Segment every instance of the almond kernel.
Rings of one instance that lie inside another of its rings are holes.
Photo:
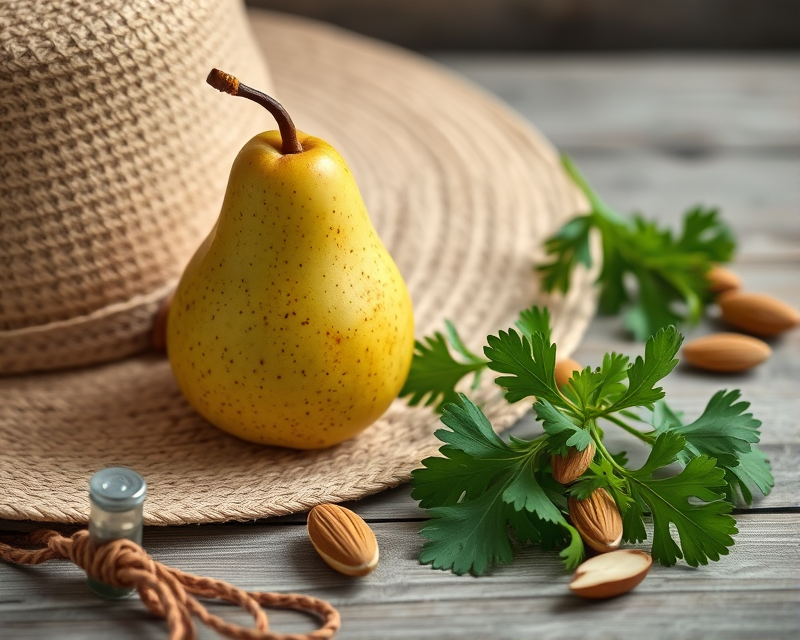
[[[553,454],[551,457],[551,465],[553,478],[558,482],[565,485],[575,481],[578,478],[587,470],[594,457],[595,451],[595,447],[594,443],[590,443],[583,451],[579,451],[574,447],[570,447],[567,455]]]
[[[373,571],[377,565],[379,558],[379,551],[377,541],[372,530],[362,518],[350,510],[335,504],[321,504],[313,508],[309,513],[307,523],[308,535],[316,551],[331,568],[345,575],[356,576],[363,576]]]
[[[717,300],[722,312],[722,318],[731,325],[748,332],[763,336],[775,336],[800,324],[800,312],[777,298],[764,294],[733,291],[722,294]]]
[[[683,346],[682,354],[686,361],[698,368],[710,371],[721,372],[737,372],[746,370],[759,364],[769,358],[771,354],[771,348],[763,341],[750,336],[733,333],[717,333],[692,340]]]
[[[722,293],[728,291],[737,290],[741,288],[741,280],[739,276],[728,268],[715,264],[706,274],[706,278],[709,283],[710,290],[714,293]]]
[[[581,365],[575,360],[571,358],[565,358],[557,361],[555,367],[555,379],[557,387],[560,388],[568,383],[574,372],[582,370]]]
[[[596,599],[601,599],[614,597],[630,591],[643,581],[652,565],[652,557],[647,553],[637,550],[626,549],[611,552],[590,558],[578,566],[569,585],[570,590],[577,595],[587,598]]]
[[[622,538],[623,528],[621,516],[615,502],[608,492],[602,488],[598,488],[587,498],[582,500],[572,497],[568,501],[569,514],[573,524],[586,544],[599,553],[604,553],[615,550],[619,547]]]

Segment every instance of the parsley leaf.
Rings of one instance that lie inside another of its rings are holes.
[[[547,534],[542,532],[547,527],[533,514],[524,510],[518,511],[511,509],[507,513],[510,528],[514,538],[519,544],[539,544],[544,540],[548,539]]]
[[[538,268],[542,275],[542,286],[547,292],[558,291],[565,293],[569,290],[571,283],[572,270],[577,264],[581,264],[590,269],[593,263],[591,254],[589,237],[595,221],[591,215],[575,217],[559,229],[556,234],[545,242],[546,254],[555,256],[553,262]]]
[[[766,496],[774,484],[768,460],[754,445],[759,442],[761,422],[745,411],[751,406],[746,402],[736,402],[740,397],[740,391],[729,391],[719,391],[711,398],[701,416],[691,424],[683,425],[680,417],[669,409],[664,402],[659,402],[654,411],[653,420],[657,435],[669,431],[680,433],[686,440],[686,446],[677,456],[684,466],[694,457],[705,455],[716,459],[717,465],[725,471],[727,486],[725,491],[727,500],[733,504],[736,488],[740,490],[747,505],[752,503],[751,485],[759,489]]]
[[[441,412],[445,404],[458,402],[457,386],[466,376],[473,375],[472,389],[476,389],[480,382],[482,372],[487,368],[488,361],[467,348],[452,322],[445,320],[445,333],[438,332],[415,343],[415,349],[409,373],[399,396],[409,397],[408,401],[411,406],[422,404],[426,406],[434,405],[437,412]],[[540,335],[548,345],[550,341],[550,315],[547,308],[540,308],[535,305],[520,312],[519,318],[515,323],[521,333],[530,343],[535,335]],[[450,349],[461,358],[455,358]]]
[[[599,370],[593,372],[589,366],[584,369],[573,373],[568,385],[563,386],[561,391],[570,401],[574,403],[579,411],[584,413],[591,410],[592,405],[597,404],[597,400],[602,389],[605,378]]]
[[[711,398],[701,416],[692,423],[684,425],[679,422],[667,423],[667,428],[682,434],[686,439],[687,444],[686,449],[688,456],[683,459],[685,463],[693,456],[706,455],[714,458],[728,466],[735,465],[739,454],[750,452],[752,443],[759,442],[759,429],[761,422],[753,418],[752,414],[744,413],[749,406],[747,402],[736,402],[740,396],[740,392],[735,390],[730,392],[720,390]],[[657,433],[666,430],[663,426]]]
[[[506,399],[512,403],[530,396],[535,396],[540,399],[545,399],[557,406],[565,407],[565,401],[559,392],[555,380],[556,346],[549,341],[543,333],[534,333],[529,340],[526,336],[518,334],[514,329],[500,331],[498,336],[488,336],[487,341],[489,346],[484,348],[484,353],[489,360],[489,368],[500,373],[512,374],[497,378],[495,383],[506,389]]]
[[[585,547],[578,531],[571,525],[564,523],[563,526],[569,535],[569,544],[563,548],[559,555],[563,560],[566,570],[571,571],[575,570],[579,565],[583,559],[585,551]]]
[[[507,506],[502,500],[500,491],[488,491],[476,499],[451,506],[429,508],[430,519],[419,533],[428,540],[420,554],[420,562],[431,565],[437,569],[449,569],[459,575],[470,572],[480,575],[497,562],[508,563],[513,559],[513,552],[507,532]]]
[[[684,219],[682,236],[677,240],[677,247],[681,250],[688,253],[707,253],[714,261],[722,261],[729,260],[735,248],[735,242],[728,227],[719,223],[717,209],[706,210],[701,207],[696,207],[688,212]]]
[[[539,483],[535,473],[535,458],[529,456],[525,461],[518,465],[515,473],[509,482],[502,494],[503,501],[513,506],[516,511],[524,510],[535,514],[542,520],[555,523],[563,522],[563,517],[558,509],[551,501]]]
[[[441,332],[435,332],[434,337],[427,337],[422,341],[416,341],[414,354],[408,376],[399,394],[402,397],[411,396],[408,401],[410,405],[415,406],[420,404],[435,405],[437,411],[441,411],[446,402],[458,402],[458,395],[454,388],[462,379],[472,373],[478,374],[486,365],[486,360],[468,351],[461,340],[452,324],[448,321],[446,325],[451,344],[464,360],[460,362],[453,358],[448,347],[448,340]]]
[[[686,444],[682,435],[668,431],[658,437],[648,460],[640,470],[629,473],[631,493],[635,499],[649,505],[652,514],[654,527],[652,555],[654,559],[665,565],[675,564],[682,556],[691,567],[707,563],[728,554],[728,548],[734,544],[732,535],[738,532],[734,519],[729,515],[733,506],[724,500],[725,474],[723,470],[715,466],[715,460],[704,456],[693,458],[680,474],[671,478],[655,479],[651,472],[675,461]],[[671,537],[670,524],[674,525],[679,535],[680,547]],[[690,498],[698,498],[704,504],[690,503]],[[637,520],[641,517],[634,513]]]
[[[530,308],[523,310],[515,324],[522,334],[527,337],[530,342],[533,338],[533,335],[538,333],[542,335],[545,342],[551,342],[551,327],[549,310],[546,307],[542,308],[534,306]]]
[[[563,520],[558,524],[543,522],[534,515],[526,511],[518,511],[510,510],[508,514],[510,528],[517,542],[524,544],[528,543],[539,544],[544,551],[549,551],[555,548],[562,547],[560,555],[567,571],[574,571],[583,559],[585,552],[584,544],[577,530],[569,524]]]
[[[765,454],[756,447],[752,447],[750,451],[739,455],[738,460],[739,464],[726,469],[726,480],[728,484],[726,491],[726,499],[733,504],[736,490],[738,488],[745,502],[749,506],[752,502],[753,489],[757,489],[764,495],[768,495],[774,485],[774,479],[771,472],[771,466]]]
[[[537,420],[541,421],[544,431],[550,436],[547,441],[548,450],[555,454],[566,455],[570,447],[574,447],[581,452],[593,441],[590,431],[577,424],[547,401],[543,399],[538,401],[534,405]]]
[[[626,325],[638,340],[642,340],[656,331],[660,328],[679,324],[683,318],[668,302],[674,295],[667,295],[664,290],[667,285],[662,279],[643,268],[631,268],[638,283],[638,297],[632,305],[624,315],[624,320]]]
[[[549,540],[564,538],[564,532],[554,533],[553,527],[567,531],[569,527],[558,506],[554,504],[541,482],[541,463],[548,460],[541,456],[542,441],[525,442],[518,440],[510,445],[499,438],[480,409],[462,394],[459,404],[446,404],[441,421],[450,429],[439,429],[435,435],[446,444],[439,449],[445,458],[429,458],[423,461],[424,468],[413,470],[413,496],[427,509],[431,518],[421,529],[421,535],[427,539],[419,559],[438,568],[451,569],[456,573],[472,572],[479,575],[497,562],[509,562],[513,556],[507,530],[510,524],[522,539]],[[574,562],[578,551],[572,546],[565,557],[566,562]],[[473,476],[466,472],[470,468],[476,472]]]
[[[644,358],[638,356],[635,361],[627,370],[628,386],[624,393],[609,407],[608,412],[612,412],[636,406],[650,406],[665,396],[663,389],[654,385],[669,374],[679,362],[675,357],[683,340],[683,336],[672,326],[660,330],[646,342]]]
[[[485,364],[486,360],[469,350],[463,342],[455,327],[451,321],[445,319],[445,325],[448,339],[454,350],[464,358],[467,362],[477,364]],[[481,370],[477,368],[473,389],[478,386]]]
[[[462,499],[472,499],[481,495],[487,486],[491,485],[502,468],[496,461],[490,458],[483,459],[463,452],[453,447],[443,447],[439,450],[446,457],[429,457],[422,461],[424,468],[412,471],[413,484],[412,497],[420,502],[420,508],[455,505]]]
[[[625,392],[626,388],[622,383],[628,379],[629,357],[613,352],[604,356],[602,366],[600,372],[602,379],[602,383],[598,388],[596,394],[592,399],[593,403],[598,403],[604,400],[613,403],[619,396]]]
[[[423,508],[456,504],[463,499],[471,500],[481,495],[485,487],[492,485],[495,477],[518,460],[519,454],[511,449],[494,431],[486,416],[462,395],[459,399],[464,405],[447,404],[440,420],[450,429],[439,429],[434,434],[445,444],[439,451],[446,457],[430,457],[423,460],[424,469],[413,470],[414,487],[411,496],[419,501]]]
[[[590,201],[590,213],[572,219],[545,242],[545,249],[552,261],[537,266],[545,292],[559,291],[565,293],[569,290],[573,269],[579,265],[592,267],[589,239],[593,231],[600,232],[603,264],[597,283],[600,289],[599,311],[606,314],[617,314],[627,309],[624,322],[638,340],[644,340],[661,328],[686,321],[695,322],[700,318],[711,297],[705,275],[714,263],[730,261],[736,246],[730,230],[719,218],[717,210],[697,207],[686,212],[681,233],[677,236],[638,215],[626,219],[606,205],[590,187],[569,158],[564,156],[562,162],[567,172]],[[635,289],[625,285],[628,276],[636,282]]]

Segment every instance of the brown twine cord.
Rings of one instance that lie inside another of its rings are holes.
[[[155,561],[136,543],[123,539],[112,541],[95,548],[90,542],[88,529],[79,530],[68,538],[55,531],[42,529],[28,534],[21,546],[45,546],[35,549],[19,548],[0,542],[0,559],[18,564],[36,565],[57,558],[66,558],[86,571],[87,575],[111,586],[136,589],[142,601],[151,613],[166,620],[169,631],[169,640],[194,640],[197,636],[191,616],[195,616],[206,626],[212,628],[225,637],[244,640],[321,640],[333,638],[341,625],[339,612],[327,601],[300,594],[283,594],[268,592],[247,592],[223,581],[182,572]],[[309,634],[290,634],[274,633],[269,630],[268,618],[261,606],[311,612],[323,620],[322,626]],[[228,622],[209,612],[196,598],[217,599],[237,605],[254,617],[255,628],[242,627]]]

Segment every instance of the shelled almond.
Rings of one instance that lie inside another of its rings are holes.
[[[376,538],[372,530],[362,518],[352,511],[336,504],[321,504],[313,508],[308,515],[307,528],[309,537],[317,552],[330,567],[343,574],[353,576],[363,576],[373,571],[377,565],[379,558],[379,551]]]
[[[701,369],[718,372],[737,372],[746,370],[759,364],[769,358],[771,354],[771,347],[761,340],[750,336],[733,333],[717,333],[692,340],[683,346],[682,355],[687,362]]]
[[[577,595],[587,598],[596,599],[610,598],[626,593],[634,588],[643,581],[652,565],[652,557],[643,551],[626,549],[619,550],[596,556],[585,561],[577,568],[569,585],[570,590]]]
[[[739,276],[729,269],[720,265],[715,265],[707,272],[706,277],[710,286],[710,290],[715,293],[721,293],[740,289],[742,284]]]
[[[614,500],[604,488],[598,488],[586,499],[569,498],[568,502],[569,514],[571,521],[580,534],[583,541],[593,549],[601,553],[617,550],[621,542],[623,531],[622,518]]]
[[[724,320],[735,327],[760,336],[775,336],[800,324],[800,312],[781,300],[765,294],[736,291],[731,291],[720,295],[718,302]]]
[[[566,455],[555,454],[551,456],[551,465],[553,478],[558,482],[565,485],[575,481],[588,469],[594,457],[595,451],[595,447],[594,443],[590,443],[583,451],[579,451],[574,447],[570,447]]]
[[[579,371],[582,369],[581,365],[575,360],[571,358],[565,358],[557,361],[555,367],[555,377],[556,385],[560,388],[568,383],[574,372]]]

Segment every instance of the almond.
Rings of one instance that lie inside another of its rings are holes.
[[[590,443],[583,451],[579,451],[574,447],[570,447],[567,455],[555,454],[551,456],[551,465],[553,478],[558,482],[565,485],[573,482],[582,475],[588,468],[593,459],[595,452],[595,447],[594,443]]]
[[[568,383],[574,372],[582,370],[581,365],[573,359],[569,358],[564,358],[556,362],[555,369],[555,379],[557,387],[560,388]]]
[[[722,317],[725,321],[738,328],[762,336],[775,336],[800,324],[800,312],[782,301],[765,294],[732,291],[721,295],[718,300],[722,313]]]
[[[308,535],[317,552],[330,567],[343,574],[351,576],[363,576],[373,571],[379,561],[379,549],[374,533],[362,518],[350,510],[335,504],[324,504],[314,507],[309,513],[307,523]]]
[[[737,290],[741,288],[741,279],[736,273],[720,265],[715,265],[706,273],[706,278],[709,283],[710,290],[714,293],[721,293],[733,290]]]
[[[577,568],[569,585],[570,590],[577,595],[587,598],[596,599],[610,598],[630,591],[643,581],[652,565],[652,559],[650,555],[642,551],[625,549],[611,552],[594,557],[584,562]]]
[[[571,497],[568,501],[569,514],[573,524],[580,534],[585,543],[598,552],[605,553],[617,549],[621,542],[623,529],[621,516],[614,500],[604,488],[597,488],[588,498],[581,500]]]
[[[166,349],[166,333],[169,311],[174,295],[174,289],[166,297],[162,302],[157,314],[151,333],[150,342],[152,348],[162,351]]]
[[[698,368],[710,371],[723,372],[736,372],[745,370],[757,365],[769,358],[771,354],[771,348],[763,341],[753,337],[734,333],[717,333],[693,340],[685,344],[682,349],[682,354],[686,361]]]

